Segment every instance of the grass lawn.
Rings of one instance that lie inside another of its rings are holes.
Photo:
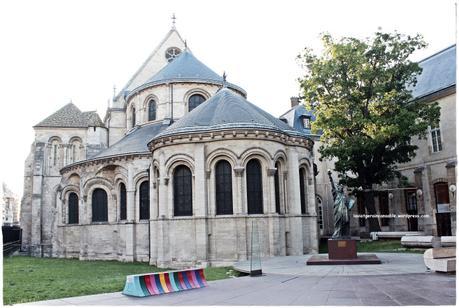
[[[400,240],[380,240],[376,241],[359,241],[357,244],[357,252],[397,252],[418,253],[423,253],[427,249],[419,248],[408,248],[401,246]],[[326,241],[321,241],[319,249],[319,253],[328,253],[327,243]]]
[[[4,284],[4,304],[11,304],[43,300],[120,291],[123,289],[126,275],[161,271],[165,270],[143,263],[124,263],[116,261],[81,261],[73,259],[39,258],[15,256],[4,258],[3,262],[4,270],[3,274]],[[208,281],[228,278],[231,267],[205,268],[205,275]]]

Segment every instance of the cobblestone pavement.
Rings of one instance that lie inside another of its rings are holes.
[[[294,275],[266,274],[260,277],[247,277],[234,278],[210,282],[209,286],[205,288],[158,296],[139,298],[124,296],[120,292],[29,303],[36,305],[175,305],[181,306],[198,305],[261,305],[265,306],[278,305],[324,305],[341,306],[354,305],[377,306],[418,305],[456,305],[455,286],[456,279],[455,275],[432,273],[416,274],[383,275],[371,276],[316,276]]]

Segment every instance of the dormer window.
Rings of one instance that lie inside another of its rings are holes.
[[[302,120],[303,124],[303,128],[306,129],[311,129],[311,125],[310,118],[308,117],[303,117]]]

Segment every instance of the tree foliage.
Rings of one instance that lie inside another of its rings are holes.
[[[440,111],[437,103],[428,104],[413,99],[411,91],[416,84],[416,78],[422,71],[418,64],[409,60],[413,52],[426,46],[421,36],[406,36],[399,33],[388,33],[376,32],[373,37],[363,40],[348,37],[336,40],[327,34],[322,36],[324,50],[321,55],[314,54],[311,49],[307,49],[298,57],[305,70],[305,76],[299,80],[305,100],[313,103],[306,108],[314,109],[316,120],[313,124],[313,130],[321,130],[323,144],[319,150],[322,158],[336,158],[335,170],[341,174],[341,182],[351,187],[362,187],[370,190],[372,185],[391,180],[397,175],[396,164],[410,161],[415,155],[417,147],[409,141],[414,137],[425,138],[428,126],[438,124]]]

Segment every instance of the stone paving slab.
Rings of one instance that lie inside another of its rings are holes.
[[[387,275],[417,273],[425,273],[427,269],[425,267],[422,254],[402,253],[376,253],[377,257],[383,262],[379,264],[339,265],[306,265],[305,262],[313,255],[273,257],[261,260],[262,268],[263,273],[272,274],[286,274],[295,275],[318,276],[352,276],[375,275]],[[248,272],[250,265],[249,261],[236,262],[234,268],[244,272]]]
[[[176,306],[253,305],[272,306],[289,305],[366,306],[433,305],[452,305],[456,303],[455,286],[456,276],[434,273],[417,274],[386,275],[380,276],[341,276],[333,277],[327,276],[319,277],[315,276],[267,274],[260,277],[248,277],[233,278],[209,282],[209,286],[205,288],[156,296],[140,298],[130,297],[123,295],[119,292],[30,303],[27,305],[123,305]]]

